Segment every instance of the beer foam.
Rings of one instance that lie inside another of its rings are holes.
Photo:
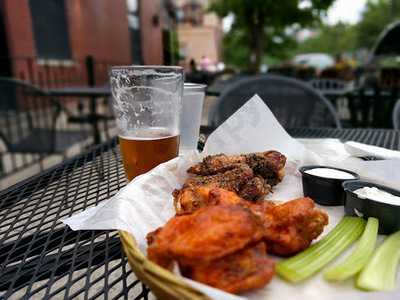
[[[175,134],[171,133],[171,131],[166,128],[160,127],[152,127],[154,128],[139,129],[134,132],[129,132],[123,135],[121,134],[118,136],[126,140],[148,140],[163,139],[177,136],[179,134]]]

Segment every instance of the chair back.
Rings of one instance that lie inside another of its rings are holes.
[[[400,130],[400,98],[396,103],[393,110],[393,125],[394,129],[399,130]]]
[[[260,75],[239,80],[230,87],[224,90],[222,94],[210,111],[209,119],[210,125],[215,127],[221,124],[255,94],[258,94],[268,106],[284,128],[307,127],[331,127],[342,128],[334,108],[330,102],[315,90],[301,81],[281,76],[273,75]]]
[[[28,136],[36,129],[42,129],[55,130],[56,120],[61,110],[61,106],[52,100],[47,93],[36,86],[20,80],[0,77],[0,137],[8,147],[8,151],[13,152],[13,145],[14,145]],[[49,143],[54,141],[48,141]]]

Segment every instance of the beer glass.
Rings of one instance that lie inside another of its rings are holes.
[[[180,121],[183,85],[183,71],[182,67],[158,66],[117,66],[110,69],[110,81],[113,98],[112,104],[118,129],[120,147],[126,177],[130,180],[139,175],[145,173],[161,163],[178,156],[180,131]]]

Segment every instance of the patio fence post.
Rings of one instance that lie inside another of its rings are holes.
[[[92,124],[94,133],[94,143],[98,145],[101,141],[101,139],[100,134],[97,122],[96,101],[95,97],[90,98],[90,120]],[[87,76],[87,80],[88,86],[92,87],[95,86],[96,82],[95,77],[95,64],[94,57],[90,55],[88,55],[85,60],[86,66]]]

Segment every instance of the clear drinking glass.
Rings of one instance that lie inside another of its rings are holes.
[[[146,172],[163,162],[170,160],[178,155],[180,135],[180,123],[183,83],[183,71],[182,67],[158,66],[119,66],[111,68],[110,81],[113,98],[113,104],[119,135],[119,141],[125,172],[128,180]]]
[[[205,92],[206,85],[202,84],[184,83],[183,102],[181,125],[181,129],[180,150],[181,153],[187,151],[197,149],[203,107]]]

